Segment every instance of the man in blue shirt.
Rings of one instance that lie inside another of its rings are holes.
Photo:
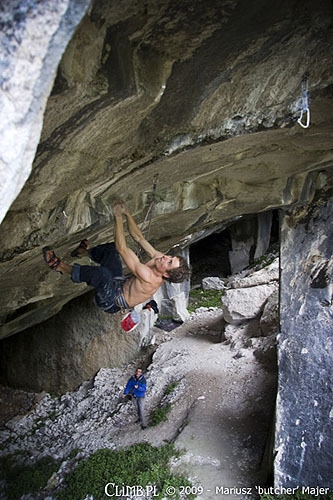
[[[141,422],[142,429],[145,429],[147,426],[146,422],[144,409],[145,405],[145,395],[147,388],[146,380],[144,376],[141,368],[137,368],[135,373],[128,381],[125,388],[124,392],[124,396],[131,395],[138,414],[138,422]]]

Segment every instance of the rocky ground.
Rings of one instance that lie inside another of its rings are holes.
[[[260,363],[254,353],[254,348],[248,340],[241,345],[238,338],[236,343],[225,339],[223,332],[224,323],[222,309],[200,309],[183,324],[169,333],[154,327],[155,339],[154,353],[151,359],[151,353],[123,369],[101,369],[93,380],[85,383],[75,392],[66,394],[59,398],[53,398],[48,394],[32,394],[1,388],[1,454],[24,452],[30,461],[49,455],[65,460],[57,475],[53,477],[50,486],[55,486],[62,481],[66,472],[71,465],[66,459],[72,449],[81,448],[83,457],[102,447],[117,448],[143,441],[158,445],[171,441],[184,450],[182,457],[174,462],[173,467],[204,487],[203,500],[217,499],[223,491],[223,498],[239,498],[240,487],[244,498],[245,488],[255,495],[257,485],[263,485],[267,480],[267,468],[265,462],[265,449],[273,416],[276,385],[276,374],[274,369]],[[172,409],[167,421],[143,430],[136,422],[136,415],[131,402],[126,402],[121,398],[124,385],[138,363],[145,365],[148,388],[146,402],[148,419],[155,407],[160,404],[166,387],[172,382],[178,382],[176,389],[168,396]],[[52,498],[48,492],[43,498]]]

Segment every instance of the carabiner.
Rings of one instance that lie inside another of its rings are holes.
[[[305,78],[302,82],[301,86],[302,92],[302,98],[301,96],[302,104],[301,113],[299,118],[297,121],[302,128],[308,128],[310,123],[310,113],[308,101],[308,80],[305,76]],[[305,114],[306,112],[306,124],[302,123],[303,114]]]
[[[310,112],[309,107],[306,108],[301,110],[301,114],[298,120],[297,121],[302,128],[308,128],[310,123]],[[303,116],[303,112],[307,114],[306,120],[306,124],[303,124],[302,121]]]

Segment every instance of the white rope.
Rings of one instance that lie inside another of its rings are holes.
[[[158,174],[157,173],[154,177],[153,181],[152,200],[148,209],[144,220],[141,227],[141,231],[143,232],[143,228],[148,219],[148,226],[146,234],[146,238],[148,241],[149,237],[150,229],[152,217],[152,209],[156,201],[156,190]]]

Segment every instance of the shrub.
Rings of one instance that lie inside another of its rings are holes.
[[[177,388],[178,384],[178,383],[179,382],[175,381],[169,384],[168,385],[165,390],[164,393],[165,396],[170,394]]]
[[[8,456],[2,458],[0,466],[1,477],[6,480],[6,498],[9,500],[16,500],[26,493],[35,493],[46,487],[48,481],[53,473],[57,471],[59,467],[59,462],[54,461],[51,457],[46,457],[37,462],[32,465],[18,465],[14,463],[14,456]]]
[[[167,420],[167,416],[170,412],[172,407],[171,403],[167,403],[166,405],[158,407],[153,411],[150,420],[150,424],[151,426],[155,426],[162,422]]]
[[[114,483],[120,488],[124,486],[141,486],[156,485],[159,495],[155,498],[163,498],[167,486],[172,485],[176,489],[184,485],[190,485],[188,480],[179,476],[173,475],[170,471],[168,464],[171,457],[178,457],[181,453],[171,444],[167,444],[158,448],[146,443],[140,443],[118,451],[107,449],[100,449],[92,455],[79,463],[76,469],[68,474],[66,478],[66,486],[57,496],[58,500],[81,500],[87,496],[92,496],[96,500],[105,500],[109,498],[105,493],[105,486],[109,483]],[[175,498],[180,498],[176,494]]]

